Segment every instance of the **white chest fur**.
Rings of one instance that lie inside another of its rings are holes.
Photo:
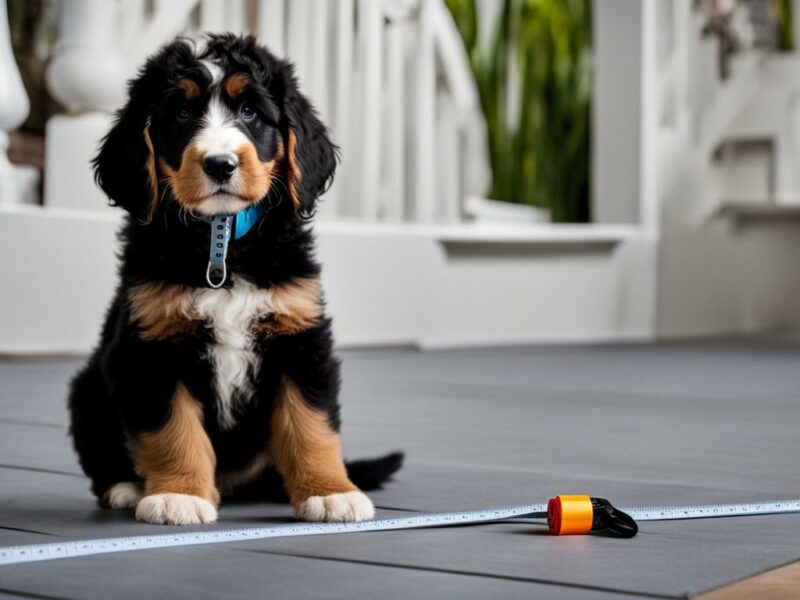
[[[233,425],[237,406],[252,399],[254,375],[260,367],[260,356],[256,346],[256,336],[273,335],[294,335],[317,325],[323,316],[323,310],[319,280],[313,277],[295,278],[266,289],[258,287],[235,275],[230,289],[197,288],[158,282],[143,283],[132,287],[127,291],[131,322],[137,326],[140,339],[145,341],[168,340],[181,335],[192,335],[197,325],[203,325],[211,330],[213,337],[207,356],[211,363],[220,425],[227,430]]]
[[[209,347],[208,357],[214,367],[214,384],[216,392],[220,427],[227,430],[234,424],[236,408],[250,400],[253,394],[253,377],[260,366],[260,355],[255,351],[252,324],[259,316],[272,312],[272,295],[269,290],[260,289],[243,279],[234,276],[232,289],[196,289],[191,296],[191,312],[209,324],[215,341]]]

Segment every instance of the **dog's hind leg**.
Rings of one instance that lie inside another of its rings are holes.
[[[70,432],[81,467],[91,481],[91,489],[102,505],[117,508],[134,508],[141,495],[140,478],[135,474],[132,460],[128,453],[122,423],[116,407],[111,399],[100,370],[98,358],[94,356],[72,381],[68,405],[71,419]]]

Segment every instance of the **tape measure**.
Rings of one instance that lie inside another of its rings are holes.
[[[213,530],[79,540],[40,544],[0,547],[0,565],[8,565],[138,550],[225,543],[290,537],[439,527],[497,522],[518,518],[535,519],[547,519],[551,532],[561,535],[594,532],[597,519],[602,519],[602,513],[610,507],[635,522],[796,513],[800,513],[800,499],[774,500],[752,503],[635,507],[616,509],[605,500],[583,496],[557,496],[548,503],[460,512],[428,513],[349,523],[293,523],[268,527]]]

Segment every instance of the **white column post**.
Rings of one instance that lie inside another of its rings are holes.
[[[639,166],[639,224],[649,232],[658,231],[659,215],[659,162],[661,146],[659,136],[659,91],[658,70],[655,42],[657,38],[658,22],[657,0],[643,0],[641,5],[640,72],[640,110],[639,147],[640,151]]]
[[[104,0],[72,0],[61,3],[59,14],[59,38],[54,50],[54,56],[47,70],[47,83],[51,93],[72,114],[95,110],[111,111],[119,107],[125,95],[123,65],[115,51],[114,42],[116,29],[115,12],[115,3]]]
[[[613,2],[595,0],[593,6],[593,35],[595,74],[593,78],[592,185],[592,212],[594,220],[601,223],[636,223],[640,221],[640,175],[642,111],[642,71],[641,56],[642,48],[648,41],[643,39],[643,0],[620,0]]]
[[[0,155],[0,204],[32,201],[31,188],[35,189],[37,178],[35,170],[17,167],[11,164],[7,157],[9,142],[8,132],[18,127],[25,121],[30,109],[30,104],[15,62],[11,41],[6,0],[0,0],[0,83]]]
[[[63,104],[69,114],[55,116],[47,123],[46,142],[46,155],[45,204],[81,208],[104,208],[108,201],[95,185],[90,166],[91,158],[95,155],[99,141],[108,130],[111,120],[110,112],[122,106],[125,96],[125,79],[127,71],[115,47],[117,28],[117,3],[106,0],[71,0],[60,4],[59,19],[59,38],[54,50],[54,55],[46,74],[48,88],[53,96]]]

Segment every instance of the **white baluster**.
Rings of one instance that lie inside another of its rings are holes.
[[[137,43],[140,34],[146,21],[146,0],[125,0],[118,5],[120,10],[119,17],[119,41],[123,47],[128,45]]]
[[[674,22],[673,26],[674,36],[673,46],[675,69],[675,128],[679,135],[689,135],[689,128],[691,124],[691,107],[688,94],[688,75],[690,71],[690,61],[694,59],[690,52],[690,37],[691,15],[693,8],[692,0],[676,0],[673,15]]]
[[[413,171],[411,188],[412,218],[420,222],[430,222],[434,220],[435,210],[435,111],[436,73],[434,39],[434,0],[421,0],[420,14],[418,24],[415,63],[416,63],[414,96],[411,100],[414,114],[411,155]]]
[[[202,0],[200,3],[200,29],[204,32],[219,32],[224,30],[224,25],[226,10],[226,3],[222,0]]]
[[[248,25],[246,22],[246,12],[243,0],[228,0],[225,4],[225,12],[224,19],[222,23],[224,30],[238,34],[248,33]]]
[[[328,98],[330,70],[329,62],[330,56],[330,43],[328,11],[328,1],[314,4],[314,9],[310,14],[307,24],[308,54],[308,79],[306,83],[306,90],[323,121],[328,122],[330,108]]]
[[[114,47],[116,27],[115,3],[104,0],[72,0],[60,4],[59,19],[59,38],[54,50],[54,56],[47,70],[47,84],[52,95],[72,114],[95,110],[110,111],[119,107],[125,96],[125,75],[122,63]]]
[[[54,56],[46,72],[48,89],[67,109],[69,115],[56,115],[48,121],[46,132],[46,155],[45,204],[81,208],[105,208],[107,200],[94,183],[89,162],[96,152],[99,141],[107,131],[111,121],[110,112],[120,107],[125,99],[125,79],[127,71],[115,47],[115,42],[118,31],[116,15],[117,3],[104,0],[72,0],[60,3],[59,18],[59,38],[54,50]]]
[[[297,74],[302,90],[306,91],[308,84],[309,71],[308,58],[308,25],[311,8],[309,0],[291,0],[288,5],[288,12],[286,42],[286,50],[287,56],[295,65]]]
[[[354,152],[350,128],[352,105],[353,54],[354,40],[354,0],[337,0],[334,6],[334,20],[332,41],[335,45],[332,50],[332,81],[329,89],[330,101],[331,126],[334,140],[341,149],[341,162],[337,178],[325,199],[325,203],[320,216],[333,218],[343,212],[343,200],[349,196],[349,190],[354,189],[349,164],[357,164]]]
[[[132,43],[123,46],[117,43],[117,56],[124,60],[124,78],[132,75],[145,61],[152,54],[157,51],[160,46],[171,41],[176,35],[188,33],[191,28],[189,23],[192,12],[197,8],[198,0],[153,0],[153,12]],[[211,25],[210,30],[225,30],[219,20],[216,25]],[[200,20],[211,18],[207,15],[203,16],[204,11],[202,6]],[[122,6],[113,2],[117,7]]]
[[[403,220],[405,215],[405,114],[407,95],[405,80],[405,35],[406,25],[400,18],[388,24],[386,31],[386,47],[387,85],[386,102],[382,115],[386,137],[383,160],[386,176],[381,217],[388,221],[398,222]]]
[[[381,80],[383,17],[380,3],[373,0],[358,0],[358,11],[357,54],[359,81],[356,89],[360,108],[357,119],[353,121],[355,137],[358,137],[359,165],[356,171],[360,180],[357,189],[357,216],[370,220],[377,218],[378,214],[380,186],[381,144],[381,129],[380,124],[382,105],[382,89]]]
[[[308,47],[309,76],[306,86],[306,90],[322,121],[330,127],[332,115],[332,66],[335,60],[332,52],[334,45],[331,8],[336,8],[328,1],[315,3],[308,25],[309,49]],[[337,195],[329,190],[323,197],[318,214],[320,219],[330,219],[337,214]]]
[[[285,56],[285,29],[286,25],[285,14],[285,0],[260,0],[258,14],[258,33],[259,41],[264,44],[275,54],[280,57]]]
[[[437,151],[434,156],[436,173],[435,184],[435,196],[432,200],[434,215],[437,221],[450,222],[458,220],[461,208],[460,203],[462,191],[461,173],[465,150],[460,134],[458,108],[452,96],[444,91],[436,95],[436,137]]]
[[[387,221],[400,222],[405,221],[407,210],[407,150],[406,145],[407,135],[406,128],[410,101],[412,97],[409,91],[409,64],[414,67],[413,60],[409,60],[409,49],[413,48],[413,39],[416,33],[412,20],[417,14],[420,0],[382,0],[384,18],[388,21],[384,29],[385,53],[384,63],[386,72],[384,77],[386,89],[383,96],[382,113],[381,150],[381,171],[382,175],[379,217]]]
[[[492,176],[489,167],[485,119],[481,109],[478,90],[460,34],[451,15],[443,3],[437,2],[432,5],[434,21],[435,52],[443,89],[438,92],[437,99],[436,161],[443,161],[436,169],[436,180],[435,219],[446,221],[457,221],[461,218],[463,198],[468,195],[484,195]]]
[[[20,126],[29,114],[30,104],[15,62],[11,43],[6,0],[0,0],[0,80],[2,84],[0,88],[0,203],[16,203],[33,200],[31,189],[35,189],[37,178],[35,169],[18,167],[11,164],[7,157],[9,141],[8,132]]]

